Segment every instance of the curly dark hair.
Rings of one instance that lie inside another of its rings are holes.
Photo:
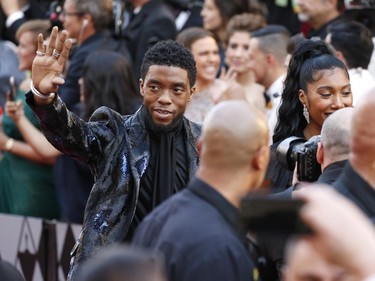
[[[322,78],[321,71],[330,69],[339,68],[344,70],[349,79],[349,75],[347,69],[344,63],[336,57],[335,57],[330,48],[326,43],[320,40],[306,40],[299,44],[292,55],[292,57],[288,69],[286,78],[284,82],[284,89],[282,95],[282,102],[279,109],[279,118],[273,137],[273,143],[277,142],[291,136],[295,136],[306,128],[307,122],[303,115],[303,106],[300,101],[298,93],[300,89],[306,92],[307,90],[307,84],[317,81]]]
[[[151,47],[146,53],[143,59],[141,67],[141,78],[144,80],[150,66],[155,65],[167,66],[178,67],[183,69],[187,71],[190,85],[190,87],[194,86],[196,79],[196,64],[193,56],[190,50],[179,43],[172,40],[164,40],[166,41],[161,41]]]

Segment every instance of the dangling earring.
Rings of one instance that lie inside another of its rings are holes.
[[[307,108],[305,104],[303,106],[303,114],[308,124],[309,124],[310,120],[309,113]]]

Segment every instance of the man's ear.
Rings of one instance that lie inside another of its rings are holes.
[[[196,91],[196,87],[194,85],[190,90],[190,95],[188,99],[188,101],[192,101],[191,100]]]
[[[140,78],[139,81],[140,94],[143,96],[144,96],[144,90],[143,89],[144,83],[143,79]]]
[[[335,54],[338,59],[340,59],[346,66],[346,61],[344,56],[342,52],[341,51],[337,51],[336,49]]]
[[[255,170],[264,170],[268,167],[269,157],[268,158],[269,152],[269,146],[267,145],[268,146],[262,145],[254,155],[251,161],[252,168]]]
[[[318,142],[318,146],[316,156],[317,162],[321,165],[323,164],[324,160],[324,150],[323,146],[321,142]]]
[[[274,55],[269,53],[270,54],[266,54],[266,57],[267,65],[271,65],[271,66],[275,65],[275,57]]]

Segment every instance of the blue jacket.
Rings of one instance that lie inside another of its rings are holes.
[[[33,96],[29,91],[27,99],[29,105],[40,119],[42,130],[48,140],[58,149],[64,153],[80,159],[88,164],[95,177],[95,183],[93,187],[86,206],[83,227],[79,238],[72,252],[72,264],[69,279],[73,280],[78,264],[103,246],[123,241],[131,225],[136,208],[141,178],[149,163],[150,157],[150,139],[140,110],[129,116],[122,116],[116,112],[106,107],[101,107],[94,112],[89,122],[85,122],[69,111],[58,96],[50,106],[42,107],[33,107]],[[186,143],[186,151],[189,162],[188,172],[190,179],[194,176],[198,166],[198,153],[196,147],[196,142],[200,134],[201,129],[200,125],[194,123],[183,117],[184,127],[187,138]]]

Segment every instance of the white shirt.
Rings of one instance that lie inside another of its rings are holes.
[[[270,135],[270,144],[272,144],[272,138],[276,124],[278,120],[278,110],[280,106],[281,102],[281,96],[283,91],[284,83],[283,85],[286,75],[287,74],[283,74],[274,81],[271,85],[266,91],[266,93],[271,99],[272,103],[272,107],[271,109],[267,109],[267,114],[269,131]]]
[[[375,81],[375,48],[374,48],[370,62],[368,66],[368,69],[372,76]],[[374,44],[375,46],[375,37],[372,38]]]
[[[353,98],[353,106],[357,106],[356,105],[361,96],[372,88],[375,87],[375,81],[374,79],[368,70],[365,70],[361,68],[358,68],[354,69],[349,69],[349,73],[352,92]]]

